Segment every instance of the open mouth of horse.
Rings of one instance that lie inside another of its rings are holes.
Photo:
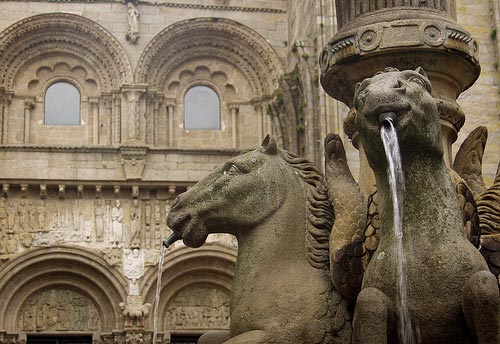
[[[176,232],[180,233],[183,238],[185,236],[192,218],[191,215],[188,214],[183,216],[174,224],[172,229]]]
[[[397,128],[404,127],[406,123],[410,120],[411,105],[407,103],[403,103],[399,104],[379,104],[365,113],[364,117],[367,119],[371,126],[377,127],[377,132],[381,124],[380,121],[380,114],[392,113],[393,115],[394,121],[393,125]]]

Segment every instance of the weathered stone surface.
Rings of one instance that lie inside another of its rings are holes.
[[[328,239],[333,218],[320,172],[307,160],[278,149],[273,138],[268,136],[264,141],[261,148],[248,152],[228,161],[174,201],[168,219],[169,226],[180,234],[185,244],[194,247],[203,245],[209,233],[223,232],[235,235],[238,240],[238,252],[237,269],[231,291],[231,343],[348,343],[350,339],[350,325],[346,301],[342,299],[332,287],[328,271]]]
[[[406,257],[409,297],[408,306],[413,321],[419,326],[422,343],[475,340],[481,343],[494,343],[500,340],[499,318],[500,314],[500,303],[497,280],[489,271],[484,260],[477,249],[464,237],[462,217],[455,194],[455,189],[443,160],[443,150],[440,137],[439,116],[435,102],[430,93],[430,83],[420,68],[415,71],[401,71],[390,70],[363,81],[357,89],[354,104],[357,110],[356,124],[369,162],[376,175],[382,226],[381,240],[375,254],[378,258],[370,261],[365,272],[356,310],[358,314],[361,342],[368,342],[374,338],[382,341],[397,342],[397,330],[402,330],[391,320],[394,315],[397,295],[395,275],[393,269],[396,255],[396,238],[393,234],[392,207],[386,172],[387,163],[379,133],[379,115],[383,112],[393,112],[395,116],[395,127],[397,131],[406,183],[402,207],[403,221],[403,251]],[[467,318],[468,329],[463,327],[462,318]],[[377,315],[384,311],[388,316],[382,319]],[[376,298],[373,303],[367,299],[373,294]]]

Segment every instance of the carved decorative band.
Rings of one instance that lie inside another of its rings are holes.
[[[333,65],[347,58],[357,55],[362,55],[386,49],[403,49],[408,47],[452,49],[465,53],[473,58],[477,59],[477,45],[473,38],[467,33],[449,26],[442,22],[413,19],[413,20],[396,21],[364,26],[350,31],[338,39],[330,42],[323,52],[320,59],[320,64],[323,74]]]

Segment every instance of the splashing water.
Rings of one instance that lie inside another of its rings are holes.
[[[163,265],[165,254],[167,247],[164,245],[162,245],[162,249],[160,255],[158,266],[157,281],[155,301],[154,307],[153,320],[153,333],[151,342],[152,344],[156,343],[156,339],[158,330],[158,311],[160,296],[161,286],[161,282],[163,269]]]
[[[409,292],[407,282],[407,273],[406,258],[403,249],[402,207],[404,188],[404,176],[401,164],[401,158],[396,130],[393,123],[393,119],[388,118],[383,120],[381,128],[381,136],[388,163],[388,178],[391,191],[391,195],[393,206],[393,224],[394,234],[396,241],[396,262],[397,284],[397,298],[396,302],[398,325],[398,332],[400,343],[407,344],[413,344],[418,343],[418,333],[416,333],[413,325],[411,319],[408,306],[409,300]]]

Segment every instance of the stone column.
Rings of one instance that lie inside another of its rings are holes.
[[[451,144],[457,139],[457,135],[465,120],[465,116],[456,101],[461,92],[470,87],[479,76],[478,51],[476,42],[456,21],[456,9],[455,0],[431,1],[406,1],[398,0],[389,4],[375,0],[340,0],[336,2],[338,31],[323,50],[320,60],[322,86],[329,95],[352,107],[355,84],[388,67],[394,67],[402,70],[423,67],[426,71],[433,86],[433,94],[436,99],[441,119],[443,144],[446,164],[451,165]]]
[[[136,143],[141,140],[140,133],[140,103],[139,103],[142,96],[147,90],[146,85],[126,85],[122,87],[122,88],[128,100],[127,117],[128,118],[127,139],[130,142]]]
[[[153,104],[153,120],[152,118],[153,123],[152,144],[154,145],[158,145],[159,143],[159,112],[161,102],[161,98],[159,94],[154,97]]]
[[[114,125],[114,134],[115,132],[114,139],[114,143],[118,144],[121,143],[121,93],[117,92],[113,93],[114,113],[115,124]]]
[[[99,143],[99,99],[97,98],[91,98],[89,97],[90,110],[92,114],[92,135],[93,139],[92,141],[93,145],[98,145]]]
[[[0,88],[0,144],[4,144],[8,143],[8,108],[10,104],[11,100],[13,96],[13,92],[7,91],[6,92],[4,88]]]
[[[169,147],[173,147],[174,137],[174,120],[175,100],[171,99],[167,99],[166,102],[167,109],[168,123],[168,134],[167,132],[168,140],[168,145]]]
[[[239,105],[237,104],[230,104],[229,107],[231,112],[232,134],[232,148],[238,148],[238,141],[239,130],[238,119]]]
[[[254,103],[254,109],[256,113],[257,126],[258,136],[258,144],[260,144],[264,137],[264,117],[262,104],[260,102],[258,103]]]
[[[24,104],[24,141],[22,141],[26,144],[30,143],[30,128],[31,116],[31,112],[35,105],[34,99],[25,99]]]
[[[103,97],[104,103],[106,108],[105,121],[107,127],[107,136],[104,141],[104,137],[101,138],[101,140],[106,142],[100,142],[103,143],[108,144],[112,144],[113,132],[112,119],[113,114],[112,112],[113,106],[113,102],[112,95],[108,93],[104,94],[103,93]]]

